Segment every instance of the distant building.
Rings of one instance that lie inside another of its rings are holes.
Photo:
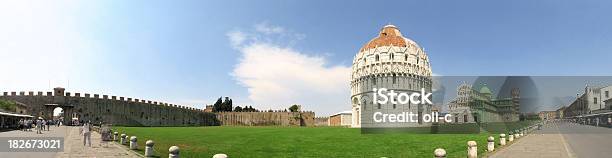
[[[473,123],[496,122],[510,122],[519,121],[519,89],[512,89],[512,98],[494,98],[492,92],[485,84],[478,90],[472,89],[471,85],[464,83],[457,88],[457,97],[448,104],[450,112],[450,114],[454,117],[452,123]]]
[[[566,108],[566,106],[564,106],[562,107],[557,110],[556,109],[557,118],[564,118],[564,112]]]
[[[592,87],[586,86],[582,94],[577,94],[576,100],[573,101],[564,111],[564,116],[566,117],[583,116],[581,115],[593,114],[606,111],[605,110],[607,106],[609,108],[612,103],[606,103],[607,100],[612,99],[610,92],[612,90],[612,86],[600,87]]]
[[[352,120],[352,111],[343,111],[330,116],[329,119],[329,126],[351,126]]]
[[[557,112],[558,111],[542,111],[538,113],[539,118],[542,120],[549,120],[556,119],[558,115]]]
[[[213,105],[206,105],[204,111],[205,112],[212,112],[213,110]]]

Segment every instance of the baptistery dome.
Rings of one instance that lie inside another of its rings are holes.
[[[417,109],[415,105],[381,105],[372,103],[372,93],[374,88],[385,88],[397,91],[415,92],[420,91],[423,87],[426,91],[431,92],[431,75],[432,73],[428,57],[424,50],[415,42],[403,36],[398,27],[391,25],[386,25],[379,31],[378,35],[360,48],[353,61],[351,79],[351,97],[353,112],[353,127],[361,127],[363,121],[364,125],[372,116],[364,117],[360,117],[370,110],[375,111],[386,110],[389,112],[412,111],[420,113],[429,110],[430,106],[419,106]]]
[[[431,70],[428,57],[424,50],[415,42],[403,36],[399,29],[393,25],[385,25],[380,31],[377,37],[371,40],[363,46],[354,58],[352,68],[352,81],[364,76],[375,74],[392,73],[398,73],[408,75],[431,76]],[[377,69],[376,65],[382,66],[383,69]]]

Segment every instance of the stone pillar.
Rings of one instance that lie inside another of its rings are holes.
[[[229,157],[225,154],[219,153],[221,154],[217,154],[213,155],[213,157],[211,158],[227,158]]]
[[[487,139],[487,151],[491,152],[494,151],[494,147],[495,141],[494,143],[494,138],[493,136],[489,136]]]
[[[477,158],[477,145],[476,141],[468,141],[467,143],[468,147],[467,152],[467,157],[470,158]]]
[[[137,137],[135,136],[131,136],[130,139],[130,143],[129,145],[130,149],[135,150],[136,150],[138,146],[137,141]]]
[[[506,145],[506,138],[505,137],[506,135],[502,133],[501,135],[500,133],[500,146]]]
[[[508,141],[511,142],[514,140],[514,134],[511,132],[510,132],[508,137]]]
[[[127,144],[127,140],[125,139],[127,139],[127,135],[125,134],[121,134],[120,142],[122,145],[126,145]]]
[[[117,141],[118,139],[118,132],[114,132],[113,135],[113,141]]]
[[[153,147],[154,145],[154,141],[150,140],[147,140],[145,146],[146,144],[145,149],[145,157],[153,157],[154,155],[154,151]]]
[[[515,130],[514,133],[514,135],[516,139],[520,138],[520,136],[518,130]]]
[[[179,158],[179,147],[177,146],[171,146],[169,149],[169,158]]]
[[[434,158],[446,158],[446,152],[445,150],[441,148],[438,148],[434,150]]]

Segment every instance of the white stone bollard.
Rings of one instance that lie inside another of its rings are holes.
[[[509,135],[508,138],[509,136],[508,141],[510,142],[514,141],[514,133],[513,135],[511,131]]]
[[[500,146],[506,145],[506,137],[505,139],[506,135],[502,133],[501,135],[500,133]]]
[[[520,129],[522,130],[519,130],[519,134],[521,138],[522,137],[524,136],[524,130]]]
[[[487,151],[491,152],[494,151],[494,147],[495,141],[494,143],[494,138],[493,136],[489,136],[487,139]]]
[[[130,145],[130,136],[126,134],[125,137],[125,139],[123,139],[123,145]]]
[[[114,132],[113,135],[113,141],[117,141],[118,139],[118,132]]]
[[[211,158],[227,158],[229,157],[225,154],[219,153],[221,154],[217,154],[213,155],[213,157]]]
[[[125,134],[121,134],[120,143],[120,144],[124,145],[128,144],[126,143],[127,135]]]
[[[514,133],[516,139],[520,138],[520,136],[518,130],[515,130]]]
[[[154,145],[154,141],[151,140],[147,140],[145,146],[145,157],[153,157],[154,155],[154,151],[153,147]]]
[[[131,136],[130,138],[130,142],[129,146],[131,150],[136,150],[138,147],[137,141],[137,137],[135,136]]]
[[[476,141],[468,141],[467,143],[468,147],[467,152],[467,157],[470,158],[477,158],[477,145]]]
[[[179,147],[177,146],[171,146],[169,149],[169,158],[179,158]]]
[[[445,150],[441,148],[438,148],[434,150],[434,158],[446,158],[446,152]]]

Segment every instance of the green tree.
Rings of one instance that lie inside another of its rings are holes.
[[[0,109],[2,109],[6,111],[8,111],[15,112],[16,110],[16,103],[14,101],[6,100],[0,100]]]
[[[242,108],[240,106],[236,106],[234,110],[234,112],[242,112]]]
[[[289,111],[292,112],[299,112],[299,105],[295,104],[293,105],[290,107],[289,106]]]
[[[213,112],[218,112],[222,111],[222,98],[220,97],[213,105]]]

